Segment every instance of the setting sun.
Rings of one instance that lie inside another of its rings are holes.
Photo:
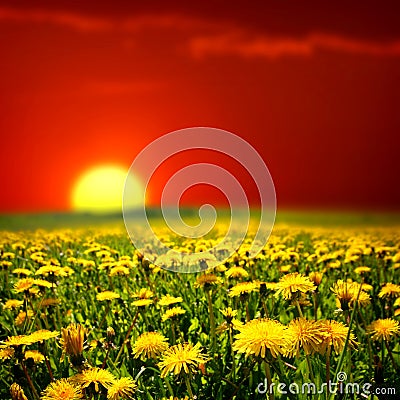
[[[71,201],[73,210],[83,212],[104,213],[122,211],[122,195],[127,174],[127,170],[120,166],[108,165],[94,167],[83,173],[76,182],[72,192],[72,197]],[[130,187],[134,189],[135,195],[131,200],[130,207],[136,207],[140,205],[143,197],[144,188],[142,183],[136,178],[129,174]]]

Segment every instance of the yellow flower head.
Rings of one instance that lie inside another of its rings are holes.
[[[16,347],[25,345],[29,345],[32,344],[32,341],[28,335],[19,335],[15,336],[8,337],[8,339],[3,342],[4,345],[8,347],[13,346],[11,347]]]
[[[82,399],[83,395],[79,386],[64,378],[63,379],[57,380],[49,384],[46,389],[42,393],[41,400],[75,400]]]
[[[4,360],[11,359],[14,355],[15,351],[14,348],[10,347],[3,347],[5,348],[0,348],[0,360]]]
[[[104,388],[109,389],[113,385],[116,380],[115,376],[110,372],[106,370],[97,367],[93,367],[88,369],[83,370],[82,373],[76,375],[70,378],[71,382],[79,384],[82,388],[86,388],[92,385],[97,393],[99,390],[99,385],[103,386]]]
[[[18,275],[23,275],[28,276],[32,274],[33,272],[28,269],[24,268],[17,268],[13,270],[12,273]]]
[[[35,273],[35,275],[52,276],[54,276],[63,277],[68,275],[66,271],[61,267],[59,265],[47,264],[38,269]]]
[[[130,377],[124,377],[114,381],[108,389],[107,394],[107,400],[133,399],[134,393],[137,386],[133,379]]]
[[[362,275],[370,272],[371,270],[371,268],[366,266],[361,266],[356,268],[355,267],[354,272],[357,274]]]
[[[187,373],[185,374],[194,373],[200,364],[204,364],[209,359],[201,352],[199,343],[194,346],[190,343],[185,343],[183,344],[178,344],[169,348],[163,353],[162,360],[158,365],[161,371],[161,377],[164,378],[168,373],[173,372],[175,376],[181,373]]]
[[[96,295],[96,299],[99,301],[110,301],[115,299],[120,298],[120,296],[119,294],[112,291],[104,291],[102,292],[101,292]]]
[[[256,319],[248,322],[242,326],[236,326],[240,333],[235,336],[235,341],[232,348],[240,353],[245,353],[246,356],[251,355],[258,357],[266,358],[268,350],[275,359],[279,354],[283,354],[288,343],[287,328],[278,321],[270,319]]]
[[[303,348],[306,355],[311,354],[320,350],[326,335],[319,322],[313,320],[309,320],[305,318],[298,318],[291,321],[288,326],[288,335],[291,339],[291,343],[287,348],[286,354],[290,357],[299,357],[301,348]]]
[[[382,339],[389,342],[391,338],[399,335],[400,331],[399,322],[390,318],[385,319],[379,319],[373,322],[367,327],[367,331],[371,336],[372,340],[380,340]]]
[[[194,285],[195,288],[203,288],[208,289],[212,286],[217,285],[222,283],[222,279],[211,273],[205,273],[198,276]]]
[[[25,278],[17,281],[14,285],[14,290],[19,293],[23,292],[27,292],[33,285],[34,283],[34,279],[32,278]]]
[[[282,295],[285,299],[290,300],[296,295],[300,293],[306,293],[312,291],[316,289],[316,287],[312,281],[307,277],[296,272],[285,275],[281,278],[276,286],[276,295]]]
[[[378,297],[383,298],[393,298],[400,297],[400,285],[395,284],[391,283],[386,283],[386,285],[384,285],[378,295]]]
[[[28,315],[28,321],[34,314],[32,310],[28,310],[28,314],[26,312],[22,311],[20,311],[15,319],[15,325],[19,327],[23,325]]]
[[[149,305],[153,303],[153,300],[144,298],[143,299],[139,299],[132,302],[133,305],[139,307],[144,307]]]
[[[7,300],[4,306],[4,309],[13,309],[21,307],[23,305],[23,301],[15,299],[10,299],[8,300]]]
[[[225,271],[225,276],[226,274],[227,278],[244,278],[248,277],[249,273],[242,267],[236,266],[234,266]]]
[[[24,354],[24,359],[27,360],[32,359],[36,364],[39,363],[43,362],[45,358],[43,354],[40,352],[36,350],[27,350]]]
[[[157,332],[145,332],[139,336],[135,342],[132,350],[135,358],[140,358],[144,360],[151,358],[155,359],[168,348],[168,339],[161,334]]]
[[[51,331],[44,329],[33,332],[29,335],[28,336],[32,343],[41,342],[59,336],[59,332],[55,331]]]
[[[324,335],[324,338],[319,350],[321,354],[326,354],[324,353],[332,346],[336,354],[342,353],[347,336],[349,328],[345,325],[343,323],[332,320],[322,320],[320,323],[321,328]],[[348,346],[355,348],[357,344],[354,334],[350,333],[349,341]]]
[[[169,306],[173,304],[179,303],[183,301],[182,297],[174,297],[167,294],[161,298],[158,304],[161,306]]]
[[[351,309],[356,301],[358,305],[367,305],[370,301],[370,297],[367,293],[362,290],[360,292],[360,285],[356,282],[349,282],[341,280],[338,280],[330,290],[336,295],[337,304],[342,310],[346,310]]]
[[[220,310],[221,312],[224,316],[228,322],[231,322],[234,317],[236,316],[238,311],[236,310],[234,310],[230,307],[225,308],[227,309]]]
[[[237,297],[249,294],[250,293],[259,289],[259,284],[256,282],[241,282],[233,286],[229,291],[229,296],[232,297]]]
[[[110,277],[121,275],[119,276],[129,275],[130,271],[126,266],[121,265],[117,265],[117,266],[111,268],[109,274]]]
[[[165,322],[166,320],[178,317],[178,316],[186,313],[186,312],[182,307],[178,306],[168,309],[162,316],[162,321]]]
[[[150,290],[146,288],[141,288],[140,290],[133,295],[133,297],[136,297],[140,299],[149,299],[153,297],[154,293]]]
[[[53,287],[53,284],[50,282],[44,279],[34,279],[34,284],[37,286],[42,287],[49,288]]]

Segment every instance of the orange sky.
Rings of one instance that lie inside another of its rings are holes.
[[[212,126],[232,131],[250,142],[264,158],[275,182],[278,206],[367,208],[388,209],[398,208],[400,201],[397,164],[400,126],[400,31],[398,2],[334,2],[289,2],[253,2],[251,7],[245,3],[203,2],[156,2],[83,2],[80,6],[61,1],[3,1],[0,6],[0,128],[2,143],[0,150],[1,183],[0,212],[66,210],[70,208],[70,193],[76,179],[87,169],[98,164],[118,163],[128,167],[138,152],[155,138],[170,131],[191,126]]]

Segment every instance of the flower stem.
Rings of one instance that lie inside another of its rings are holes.
[[[270,400],[274,400],[275,399],[274,394],[272,389],[271,391],[272,385],[272,379],[271,374],[270,367],[267,361],[264,361],[264,368],[268,386],[267,390],[268,396]]]
[[[211,290],[206,290],[206,294],[208,302],[208,305],[210,320],[211,348],[211,354],[214,354],[216,346],[215,326],[215,319],[213,311],[213,307],[211,295]]]
[[[188,375],[185,374],[185,382],[190,398],[190,399],[194,399],[193,393],[191,388],[190,381]]]
[[[129,336],[135,324],[139,314],[139,309],[137,309],[137,310],[131,325],[130,326],[126,334],[123,342],[116,358],[114,363],[117,364],[118,361],[120,357],[129,338]]]
[[[394,358],[393,354],[387,341],[385,339],[384,341],[385,345],[388,352],[388,354],[391,360],[393,367],[396,372],[397,369],[397,364]]]

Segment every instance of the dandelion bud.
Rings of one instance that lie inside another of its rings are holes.
[[[106,329],[107,335],[107,339],[110,343],[112,341],[115,336],[115,332],[113,328],[111,327],[107,327],[107,331]]]
[[[23,389],[16,383],[13,383],[10,387],[10,392],[12,400],[28,400],[24,393]]]
[[[82,325],[78,324],[71,324],[66,328],[62,328],[61,332],[62,336],[61,342],[63,350],[63,353],[68,355],[71,363],[75,367],[80,367],[84,362],[83,354],[85,337],[85,329]]]

